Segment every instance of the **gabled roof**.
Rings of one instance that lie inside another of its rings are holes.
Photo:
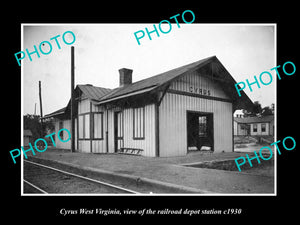
[[[208,78],[212,79],[215,82],[219,83],[224,92],[228,95],[232,101],[235,109],[251,109],[253,105],[252,101],[249,98],[243,91],[240,92],[241,96],[238,95],[234,85],[237,83],[230,74],[217,58],[216,56],[212,56],[171,70],[139,81],[131,84],[124,87],[120,87],[113,90],[101,98],[98,103],[94,103],[97,105],[117,100],[131,96],[157,90],[160,90],[161,87],[165,87],[173,81],[185,75],[189,72],[197,70],[201,68],[208,68],[211,74]]]
[[[243,108],[249,110],[253,105],[252,101],[249,98],[243,91],[240,92],[241,96],[238,95],[235,86],[236,82],[230,74],[217,58],[216,56],[212,56],[171,70],[133,83],[125,86],[112,89],[97,87],[89,84],[83,85],[77,85],[75,92],[81,91],[86,97],[92,100],[93,104],[99,105],[138,95],[158,92],[166,89],[170,83],[193,71],[200,69],[204,69],[208,70],[210,75],[205,75],[210,79],[221,85],[219,85],[232,101],[234,108],[234,110]],[[47,115],[44,117],[48,117],[51,115],[63,114],[70,108],[70,101],[66,107],[55,112]]]
[[[57,116],[61,115],[65,113],[67,107],[64,107],[60,109],[44,116],[43,118],[48,118]]]
[[[266,116],[260,117],[253,116],[255,117],[248,117],[242,118],[238,117],[234,117],[234,121],[238,122],[239,123],[248,123],[246,124],[253,123],[263,123],[270,122],[274,120],[274,115],[270,115]]]
[[[78,93],[80,90],[84,95],[84,96],[93,101],[97,101],[98,100],[106,94],[110,92],[111,90],[111,89],[99,87],[94,86],[90,84],[87,84],[83,85],[77,85],[75,89],[75,93]],[[55,117],[64,115],[68,110],[70,111],[71,104],[71,100],[70,99],[66,107],[64,107],[56,111],[46,115],[43,117],[46,118]]]
[[[124,87],[117,88],[113,90],[109,93],[100,99],[100,103],[109,99],[113,99],[116,97],[139,91],[146,89],[151,89],[152,91],[152,87],[158,87],[171,81],[181,75],[191,70],[192,69],[196,69],[203,65],[203,66],[210,62],[213,58],[217,58],[214,55],[213,57],[209,57],[195,62],[184,66],[179,67],[163,73],[147,78],[131,84]]]
[[[84,95],[88,98],[92,100],[98,100],[100,99],[107,94],[111,92],[111,89],[107,88],[99,87],[94,86],[90,84],[86,84],[84,85],[76,85],[78,86],[74,89],[76,90],[76,88],[80,89]]]

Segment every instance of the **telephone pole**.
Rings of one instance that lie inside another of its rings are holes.
[[[43,118],[42,103],[41,88],[41,81],[39,81],[39,93],[40,107],[40,112],[41,126],[41,131],[40,134],[42,138],[43,136],[43,123],[42,116]]]
[[[75,152],[75,107],[74,84],[75,67],[74,52],[74,46],[71,46],[71,152]]]

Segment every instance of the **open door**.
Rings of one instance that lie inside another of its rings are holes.
[[[123,148],[123,113],[120,111],[116,112],[114,112],[114,140],[115,152],[118,152],[118,149],[119,151],[122,146]]]
[[[187,111],[187,138],[188,150],[206,150],[213,151],[214,149],[214,142],[213,138],[214,134],[213,127],[213,113],[191,112]]]

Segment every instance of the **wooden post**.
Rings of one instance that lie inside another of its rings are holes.
[[[43,136],[43,123],[42,116],[43,118],[42,103],[41,88],[41,81],[39,81],[39,93],[40,107],[40,112],[41,126],[41,131],[40,134],[42,138]]]
[[[74,46],[71,46],[71,152],[75,152],[75,111],[74,86],[74,75],[75,71],[74,50]]]

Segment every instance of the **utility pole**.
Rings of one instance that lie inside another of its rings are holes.
[[[41,88],[41,81],[39,81],[39,93],[40,107],[40,112],[41,126],[41,131],[40,134],[42,138],[43,136],[43,123],[42,116],[43,118],[42,103]]]
[[[71,46],[71,152],[75,152],[75,107],[74,84],[75,67],[74,52],[74,46]]]

